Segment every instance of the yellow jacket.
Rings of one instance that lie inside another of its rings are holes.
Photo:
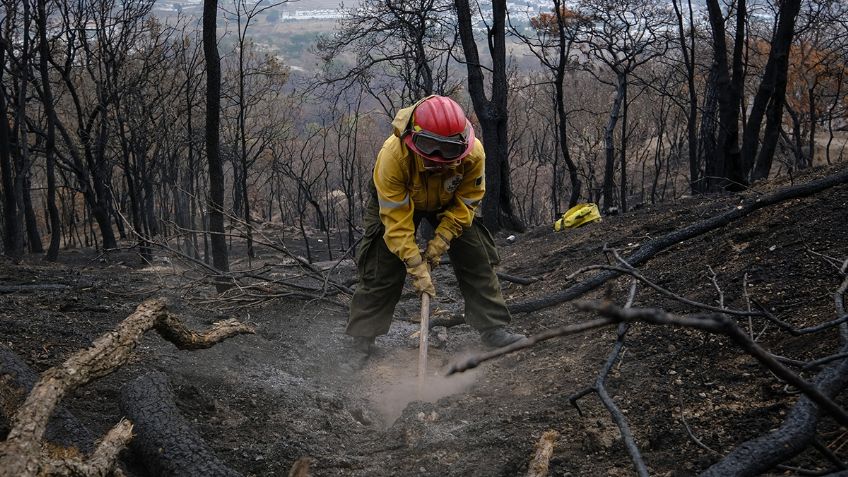
[[[438,212],[440,222],[435,230],[449,242],[471,225],[475,212],[485,194],[485,178],[484,173],[485,155],[482,143],[476,139],[471,153],[462,160],[458,167],[441,171],[425,171],[423,160],[408,149],[400,137],[407,128],[416,104],[400,110],[392,123],[393,133],[384,143],[378,155],[373,173],[373,179],[377,192],[381,220],[385,228],[384,239],[389,249],[405,262],[421,256],[414,238],[415,229],[413,221],[414,211]]]

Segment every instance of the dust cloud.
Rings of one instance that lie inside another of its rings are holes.
[[[402,413],[409,403],[416,401],[435,402],[444,397],[463,393],[473,385],[477,378],[480,370],[475,370],[447,377],[442,376],[439,371],[430,369],[429,374],[421,386],[416,375],[417,354],[412,356],[394,356],[390,359],[381,362],[368,371],[373,380],[368,387],[367,397],[373,411],[377,413],[385,427],[390,427]]]

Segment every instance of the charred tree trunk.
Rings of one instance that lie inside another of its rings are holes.
[[[506,70],[506,53],[505,32],[506,0],[496,0],[492,1],[493,11],[493,21],[489,33],[489,45],[492,61],[491,99],[487,99],[484,84],[484,77],[472,26],[471,10],[468,0],[455,0],[459,33],[463,47],[468,74],[468,88],[474,109],[482,128],[483,143],[486,154],[486,194],[483,201],[483,221],[489,229],[495,231],[504,227],[520,231],[524,230],[524,224],[516,217],[512,207],[512,195],[509,173],[509,158],[507,97],[508,89]]]
[[[244,42],[242,38],[239,48],[239,113],[238,117],[239,131],[239,159],[241,172],[240,183],[240,190],[242,206],[243,207],[242,216],[245,222],[245,229],[247,245],[247,253],[249,260],[255,257],[253,245],[252,227],[250,217],[250,206],[248,194],[248,178],[249,172],[247,138],[246,112],[245,73]],[[244,34],[247,34],[247,25],[245,25]],[[236,216],[240,212],[236,210]]]
[[[801,0],[787,0],[782,2],[777,27],[771,42],[771,48],[759,87],[755,96],[750,115],[745,128],[743,140],[743,172],[747,173],[751,172],[751,180],[758,180],[767,177],[770,170],[778,138],[785,100],[790,50],[794,34],[795,21],[800,10]],[[758,154],[760,128],[764,115],[766,119],[766,128],[763,135],[763,145]]]
[[[802,127],[800,113],[794,110],[786,104],[786,110],[791,120],[792,126],[792,135],[791,139],[786,135],[786,142],[792,151],[794,158],[794,165],[797,170],[801,170],[808,167],[808,162],[803,150],[803,142]]]
[[[567,42],[565,28],[565,22],[560,0],[554,0],[554,9],[557,19],[559,39],[559,61],[557,65],[555,78],[556,102],[558,121],[558,136],[560,150],[567,167],[572,190],[568,204],[569,209],[576,205],[580,197],[582,186],[578,173],[578,169],[569,152],[567,132],[567,116],[565,105],[564,83],[566,66],[568,61]],[[554,185],[555,191],[559,186],[559,178],[554,176]],[[560,197],[555,197],[555,204],[559,204]],[[553,212],[558,213],[555,206]],[[554,173],[558,172],[555,165]]]
[[[816,149],[816,144],[815,137],[817,129],[817,123],[819,119],[816,112],[815,95],[815,86],[811,86],[808,90],[808,108],[810,112],[808,140],[809,144],[808,165],[811,167],[815,165]]]
[[[739,118],[742,92],[743,72],[742,56],[745,37],[745,27],[746,7],[745,0],[739,0],[736,15],[736,31],[733,54],[732,75],[727,56],[726,34],[723,14],[717,0],[707,0],[708,13],[712,31],[714,57],[713,64],[716,74],[716,90],[719,113],[719,128],[716,153],[713,157],[707,157],[706,170],[706,178],[707,190],[714,191],[723,189],[738,190],[746,185],[747,179],[743,177],[739,144]]]
[[[107,105],[105,98],[101,98],[99,121],[95,143],[93,151],[90,143],[91,139],[91,134],[85,134],[85,150],[90,164],[92,184],[94,191],[93,200],[91,204],[91,213],[97,222],[101,235],[101,243],[104,250],[117,248],[117,241],[112,227],[111,214],[111,195],[109,187],[110,177],[110,170],[105,158],[108,133],[108,127],[106,115]]]
[[[695,80],[695,31],[692,23],[693,13],[691,0],[688,1],[689,10],[690,32],[689,43],[687,44],[685,30],[681,11],[682,1],[680,7],[677,0],[673,0],[673,6],[677,20],[678,38],[683,56],[683,61],[686,72],[687,88],[689,102],[687,114],[687,137],[690,179],[690,192],[696,193],[701,191],[700,174],[700,166],[698,152],[697,120],[698,102]]]
[[[22,249],[15,239],[18,235],[20,225],[17,220],[17,202],[14,191],[14,179],[11,158],[11,133],[8,120],[8,112],[5,97],[5,87],[3,79],[5,68],[5,55],[8,45],[5,39],[0,37],[0,171],[2,175],[4,215],[4,231],[3,235],[4,253],[9,256],[16,257],[21,255]]]
[[[140,377],[125,386],[121,393],[121,407],[123,414],[133,422],[135,438],[130,442],[130,447],[144,463],[151,475],[230,477],[241,475],[229,468],[211,451],[205,442],[180,413],[175,403],[167,376],[160,372],[153,372]]]
[[[18,224],[24,226],[24,230],[18,229],[16,238],[17,247],[23,248],[25,231],[27,242],[31,242],[32,238],[33,224],[31,220],[34,216],[29,195],[29,175],[31,167],[29,145],[28,125],[26,121],[26,112],[31,58],[30,35],[31,18],[30,11],[30,2],[22,2],[22,16],[23,28],[16,47],[10,50],[10,57],[16,65],[15,88],[17,102],[15,110],[15,120],[13,137],[17,144],[13,151],[15,174],[14,188],[18,207],[16,220]],[[29,243],[30,249],[36,248],[41,249],[40,239],[37,244]],[[14,59],[14,50],[19,52],[18,59]]]
[[[708,190],[708,181],[705,180],[706,171],[704,169],[704,165],[712,161],[716,154],[717,148],[717,138],[716,134],[718,125],[717,120],[718,103],[717,86],[717,71],[714,63],[708,76],[706,88],[703,101],[699,133],[698,152],[698,158],[700,178],[697,189],[698,192],[704,192]]]
[[[621,173],[620,184],[620,196],[621,212],[627,212],[628,208],[627,199],[627,158],[626,154],[627,150],[627,122],[628,116],[627,83],[626,78],[623,85],[622,112],[621,139],[620,162],[620,169]]]
[[[605,154],[605,162],[603,192],[603,211],[607,212],[616,205],[614,189],[615,163],[615,150],[614,133],[619,117],[625,93],[627,80],[625,75],[619,74],[617,78],[617,84],[616,95],[610,111],[608,121],[604,131]]]
[[[203,43],[207,74],[206,109],[206,146],[210,180],[209,189],[210,194],[209,203],[209,224],[212,260],[214,268],[224,274],[229,271],[228,254],[224,225],[224,179],[219,147],[220,99],[221,84],[220,71],[220,58],[218,53],[216,37],[217,21],[217,0],[204,0],[203,15]],[[227,288],[225,284],[219,284],[217,288],[221,291]]]
[[[22,195],[28,248],[31,253],[44,253],[43,246],[38,228],[37,218],[32,204],[31,193],[31,182],[28,169],[25,175],[23,182]]]
[[[38,0],[37,7],[37,15],[39,38],[39,69],[42,83],[41,98],[47,118],[45,151],[46,161],[47,196],[47,205],[51,236],[50,241],[45,259],[49,261],[57,261],[60,243],[62,226],[56,200],[55,151],[55,125],[57,121],[51,85],[49,80],[48,59],[50,52],[46,34],[47,27],[46,0]]]

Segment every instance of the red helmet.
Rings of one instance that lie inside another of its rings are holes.
[[[474,130],[459,104],[447,97],[434,95],[421,102],[414,110],[411,126],[404,136],[404,143],[417,154],[431,161],[442,163],[452,163],[460,161],[470,153],[474,145],[475,136]]]

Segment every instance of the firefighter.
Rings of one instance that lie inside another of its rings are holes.
[[[448,254],[465,301],[465,321],[480,332],[482,344],[489,347],[502,347],[523,339],[524,335],[508,332],[505,326],[511,321],[493,266],[499,262],[499,256],[490,233],[474,215],[485,194],[484,151],[461,107],[449,97],[432,95],[398,112],[392,124],[393,134],[385,141],[377,157],[370,186],[371,198],[364,215],[365,234],[357,249],[358,285],[352,299],[346,333],[353,337],[354,357],[363,363],[372,350],[375,337],[387,333],[407,274],[418,294],[437,295],[430,271],[438,266],[443,255]],[[429,222],[436,231],[422,255],[415,241],[415,231],[422,220]]]

